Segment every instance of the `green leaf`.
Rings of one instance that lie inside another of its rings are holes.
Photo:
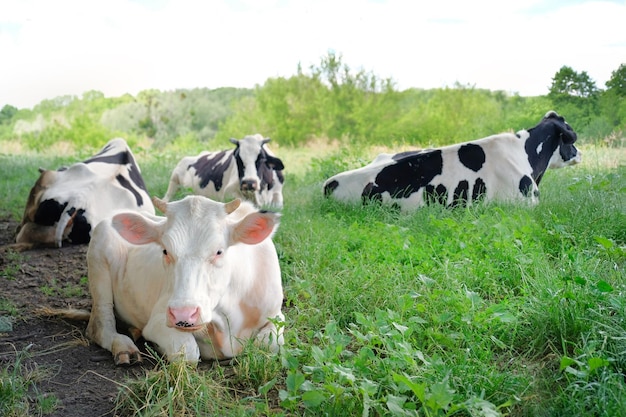
[[[302,394],[302,400],[306,407],[316,407],[326,400],[326,398],[323,392],[318,390],[314,390],[312,391],[308,391]]]
[[[392,325],[399,331],[403,334],[404,334],[407,329],[408,331],[408,327],[403,325],[401,325],[397,323],[393,322]]]
[[[413,415],[409,411],[404,409],[404,405],[406,401],[406,397],[402,396],[395,396],[390,393],[387,397],[387,401],[386,403],[387,407],[391,413],[391,415],[398,416],[404,416]]]
[[[562,371],[568,367],[569,367],[576,364],[577,362],[573,359],[569,357],[565,356],[561,357],[560,366],[559,370]]]
[[[600,244],[600,245],[606,249],[610,249],[614,247],[615,246],[614,242],[604,237],[600,236],[594,236],[594,240]]]
[[[430,397],[427,403],[431,404],[435,403],[437,405],[432,409],[446,409],[454,399],[454,395],[455,391],[449,387],[446,379],[444,381],[433,384],[430,388]]]
[[[296,393],[302,384],[305,380],[305,379],[304,375],[300,372],[298,371],[294,373],[289,373],[286,379],[286,384],[288,391],[292,393]]]
[[[263,395],[267,395],[268,392],[273,388],[277,381],[276,378],[274,378],[262,385],[258,387],[259,394]]]
[[[590,373],[602,367],[606,367],[610,364],[609,361],[603,358],[595,357],[593,357],[588,360],[589,371]]]
[[[605,293],[614,291],[613,287],[605,281],[601,280],[596,284],[596,289],[600,291],[601,292],[605,292]]]
[[[407,375],[403,375],[395,373],[393,375],[393,380],[397,383],[401,383],[407,386],[416,396],[420,402],[424,403],[426,396],[425,392],[426,392],[426,383],[416,383],[411,380]]]

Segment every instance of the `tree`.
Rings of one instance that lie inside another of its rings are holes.
[[[11,105],[5,105],[0,111],[0,124],[8,124],[16,113],[17,113],[18,109],[15,107]]]
[[[557,98],[562,98],[563,96],[587,98],[592,97],[598,93],[598,90],[594,82],[585,71],[579,73],[573,70],[571,67],[563,66],[555,75],[553,79],[549,94],[550,95]]]
[[[613,71],[610,79],[606,83],[607,90],[613,93],[619,97],[626,97],[626,64],[622,63],[617,70]]]
[[[570,120],[575,120],[579,130],[588,125],[598,112],[598,100],[600,93],[594,82],[585,71],[579,73],[567,66],[563,66],[554,76],[548,96],[554,104],[556,110]]]
[[[606,83],[607,90],[603,92],[600,102],[601,113],[606,117],[610,126],[614,128],[620,126],[623,128],[626,124],[626,64],[621,64],[617,70],[613,71],[611,77]]]

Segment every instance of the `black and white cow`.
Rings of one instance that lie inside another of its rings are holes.
[[[242,198],[252,202],[259,206],[272,206],[276,208],[282,208],[283,202],[282,190],[284,181],[282,161],[276,157],[264,146],[270,139],[257,134],[247,136],[240,140],[232,138],[231,142],[236,145],[235,149],[212,152],[205,151],[196,156],[183,158],[173,170],[167,191],[163,199],[166,202],[172,199],[179,187],[187,187],[192,189],[194,194],[203,195],[210,198],[222,201],[233,198]]]
[[[577,135],[561,116],[550,110],[538,125],[528,130],[522,130],[516,133],[504,133],[472,141],[434,149],[411,151],[395,154],[381,154],[369,164],[361,168],[337,174],[324,182],[323,191],[325,195],[344,202],[355,203],[377,200],[386,204],[397,205],[404,211],[409,211],[433,202],[452,207],[460,204],[469,205],[480,199],[505,201],[526,200],[533,204],[538,202],[538,185],[547,169],[576,164],[581,161],[581,154],[574,145]]]
[[[31,190],[26,205],[22,221],[18,229],[15,248],[19,250],[24,250],[36,246],[53,246],[61,247],[64,240],[79,244],[89,242],[93,228],[104,218],[110,216],[112,212],[121,209],[138,211],[155,215],[155,209],[147,192],[140,170],[130,149],[124,139],[118,138],[108,142],[99,153],[85,161],[55,170],[40,169],[40,176]]]

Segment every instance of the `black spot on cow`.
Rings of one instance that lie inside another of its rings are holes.
[[[361,195],[363,203],[366,204],[373,201],[378,202],[382,202],[382,195],[374,191],[375,189],[374,183],[370,182],[364,188]]]
[[[448,194],[447,189],[442,183],[435,187],[429,183],[425,188],[424,193],[424,200],[427,205],[431,205],[437,203],[443,205],[447,205]]]
[[[383,193],[387,192],[394,198],[407,198],[413,193],[428,185],[432,181],[434,177],[442,173],[443,165],[442,150],[434,150],[426,152],[407,152],[404,157],[396,159],[397,163],[384,167],[379,173],[376,178],[375,183],[367,193],[370,198]]]
[[[120,174],[116,175],[116,179],[121,186],[126,189],[130,192],[132,193],[136,200],[137,206],[140,207],[143,205],[143,199],[139,192],[138,192],[126,178]]]
[[[459,159],[462,164],[469,169],[473,170],[474,172],[478,172],[484,164],[486,159],[485,153],[481,146],[474,144],[469,143],[464,145],[459,148],[458,153]]]
[[[458,184],[454,191],[453,196],[453,200],[450,206],[453,207],[464,206],[467,204],[468,198],[469,188],[469,184],[467,180],[461,180]]]
[[[260,189],[266,189],[271,190],[274,185],[274,181],[273,174],[275,170],[280,172],[282,178],[282,172],[279,171],[285,168],[280,159],[270,155],[262,148],[256,161],[257,174],[261,180]],[[284,179],[281,181],[279,176],[279,181],[284,182]],[[242,175],[240,171],[240,179]]]
[[[72,225],[72,229],[68,237],[70,241],[74,244],[84,244],[89,243],[90,239],[91,226],[84,215],[85,211],[84,209],[80,209],[76,210],[73,206],[68,212],[69,216],[73,216]]]
[[[127,157],[129,161],[130,166],[129,171],[129,175],[133,183],[141,189],[147,192],[147,189],[144,182],[139,169],[131,153],[129,152],[125,152],[128,154]]]
[[[472,201],[474,202],[483,199],[486,195],[486,185],[484,181],[480,178],[477,178],[474,184],[472,192]]]
[[[282,171],[284,168],[283,162],[280,159],[270,155],[263,149],[264,159],[261,165],[265,168],[261,171],[259,171],[261,180],[261,188],[262,190],[267,183],[268,189],[272,189],[274,185],[273,173],[276,172],[278,181],[281,183],[284,183],[284,177]]]
[[[332,180],[325,185],[324,190],[324,195],[328,197],[329,196],[330,196],[339,185],[338,181],[334,180]]]
[[[532,179],[528,176],[524,175],[521,179],[519,185],[519,190],[524,196],[529,197],[531,193],[532,188]]]
[[[86,164],[97,162],[123,166],[129,166],[128,172],[131,180],[136,186],[145,191],[147,191],[145,184],[135,160],[131,153],[128,151],[124,151],[116,154],[104,156],[99,156],[107,151],[107,146],[100,153],[84,162]]]
[[[205,188],[210,182],[214,182],[214,186],[217,192],[222,188],[224,173],[232,163],[233,155],[232,151],[221,151],[214,154],[205,155],[201,157],[194,163],[189,166],[188,169],[193,167],[196,171],[196,175],[201,179],[200,184],[200,188]],[[220,162],[228,152],[229,154],[225,161]]]
[[[35,214],[33,221],[37,224],[45,226],[51,226],[58,222],[68,203],[61,204],[57,201],[52,199],[48,199],[40,203]]]
[[[129,153],[125,151],[115,154],[111,155],[101,156],[107,148],[105,147],[102,152],[99,153],[93,157],[86,160],[83,162],[86,164],[97,162],[102,163],[106,163],[116,165],[125,165],[130,163],[129,158]]]

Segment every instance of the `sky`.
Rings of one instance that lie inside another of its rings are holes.
[[[306,72],[331,52],[341,57],[342,62],[354,70],[365,70],[381,78],[392,78],[397,89],[453,87],[455,83],[527,96],[548,94],[553,76],[564,64],[579,72],[586,71],[599,88],[605,88],[605,83],[626,59],[626,1],[574,0],[539,1],[475,0],[170,0],[0,0],[0,108],[6,104],[21,108],[31,108],[43,100],[65,95],[80,96],[90,90],[102,91],[108,98],[149,89],[167,90],[201,88],[239,87],[252,88],[270,78],[295,76],[299,65]]]

